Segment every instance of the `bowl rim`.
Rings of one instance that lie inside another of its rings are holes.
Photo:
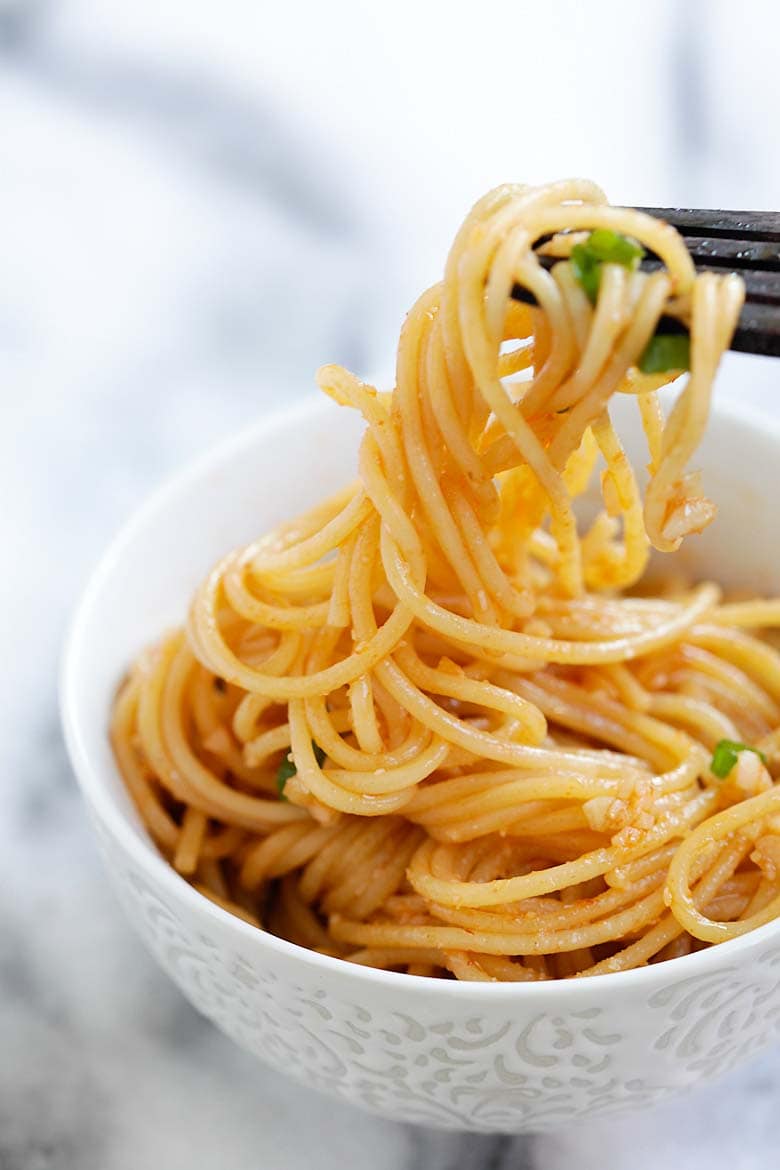
[[[60,717],[71,765],[83,797],[124,849],[161,892],[214,922],[216,927],[236,932],[237,940],[307,965],[312,971],[410,993],[479,1000],[484,1002],[581,996],[599,988],[616,991],[632,987],[651,990],[657,985],[714,972],[780,933],[780,917],[737,937],[676,959],[598,976],[523,983],[447,980],[363,966],[313,951],[254,927],[206,898],[177,873],[158,851],[150,837],[139,834],[111,796],[102,767],[92,757],[80,730],[78,691],[78,664],[81,644],[89,632],[93,605],[112,569],[151,517],[164,513],[170,503],[207,474],[227,464],[235,454],[315,413],[324,413],[328,402],[321,395],[308,394],[292,405],[274,411],[213,446],[164,479],[120,527],[88,577],[67,630],[60,661],[59,682]],[[739,427],[758,431],[780,446],[780,424],[751,404],[732,400],[713,403],[712,414]]]

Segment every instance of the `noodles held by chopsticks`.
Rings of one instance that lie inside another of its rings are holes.
[[[668,553],[711,521],[715,511],[688,465],[706,425],[714,376],[739,314],[744,290],[738,277],[696,273],[683,240],[671,227],[636,211],[611,207],[594,184],[572,180],[538,188],[502,186],[477,203],[455,239],[442,281],[419,298],[400,333],[395,390],[382,394],[337,366],[318,371],[322,390],[366,419],[356,483],[218,564],[196,592],[185,631],[175,631],[138,659],[115,701],[111,734],[119,767],[150,834],[178,871],[218,905],[293,942],[361,964],[460,979],[521,981],[610,972],[680,955],[751,929],[780,913],[780,661],[761,631],[780,623],[780,602],[722,602],[717,585],[637,593],[651,546]],[[635,394],[648,444],[649,482],[643,498],[608,411],[616,392]],[[587,528],[575,519],[574,502],[592,481],[599,460],[602,510]],[[689,366],[675,404],[666,418],[656,392]],[[651,275],[638,269],[643,248],[663,261]],[[683,330],[671,339],[658,329],[660,318],[675,317]],[[517,285],[531,293],[532,305],[511,298]],[[540,253],[559,258],[548,272]]]

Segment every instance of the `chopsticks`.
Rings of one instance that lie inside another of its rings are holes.
[[[736,351],[780,357],[780,213],[760,211],[710,210],[640,207],[641,211],[672,224],[683,236],[698,271],[737,272],[745,282],[746,298],[730,348]],[[681,333],[685,327],[673,317],[661,317],[658,333]],[[642,271],[651,272],[661,266],[661,261],[649,252],[641,262]],[[514,285],[512,297],[527,303],[534,299],[523,286]],[[538,260],[548,268],[557,262],[557,258],[540,255]]]

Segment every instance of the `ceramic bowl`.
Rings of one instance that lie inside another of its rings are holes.
[[[397,1120],[475,1131],[539,1131],[597,1114],[627,1110],[656,1103],[693,1084],[722,1074],[774,1040],[780,1018],[780,924],[773,923],[734,941],[680,959],[630,972],[574,981],[503,985],[441,981],[367,969],[310,952],[247,925],[206,900],[173,871],[151,844],[124,790],[110,750],[107,728],[112,697],[126,666],[141,647],[183,616],[194,585],[221,554],[307,506],[354,476],[360,420],[324,400],[305,403],[265,420],[208,456],[155,495],[114,542],[95,573],[75,618],[63,665],[62,710],[70,753],[117,897],[151,952],[192,1003],[243,1048],[301,1082]],[[735,407],[715,412],[697,462],[721,512],[715,525],[686,548],[685,560],[698,574],[763,592],[780,591],[780,434],[765,420]],[[634,403],[620,403],[620,426],[630,450],[641,451]]]

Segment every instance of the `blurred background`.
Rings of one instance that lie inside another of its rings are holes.
[[[175,0],[0,0],[0,520],[7,567],[0,577],[7,620],[0,629],[2,738],[0,850],[0,1167],[4,1170],[130,1170],[150,1166],[296,1167],[363,1164],[368,1139],[375,1168],[655,1167],[665,1157],[685,1167],[769,1165],[761,1151],[779,1139],[780,1061],[770,1056],[724,1086],[650,1116],[581,1128],[576,1135],[525,1141],[438,1136],[377,1122],[278,1081],[200,1022],[137,947],[102,880],[62,748],[56,708],[57,663],[65,623],[89,569],[115,528],[169,471],[258,416],[312,390],[315,366],[334,360],[390,383],[396,336],[406,308],[440,274],[449,241],[470,204],[492,184],[583,175],[597,180],[615,203],[780,208],[778,39],[780,15],[776,0],[657,0],[653,3],[395,0],[393,4]],[[771,413],[777,376],[772,362],[731,356],[727,392],[744,394]]]

